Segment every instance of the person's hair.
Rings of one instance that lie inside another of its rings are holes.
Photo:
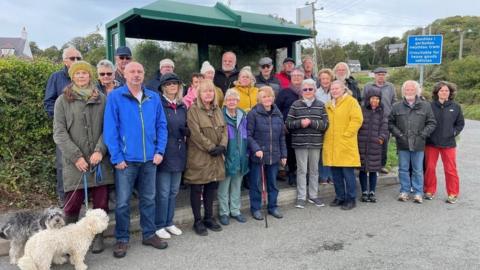
[[[191,78],[193,82],[193,78],[197,78],[202,79],[204,78],[204,75],[201,73],[192,73]]]
[[[73,50],[77,51],[79,54],[81,58],[82,56],[82,55],[80,51],[78,50],[73,46],[69,46],[65,48],[64,48],[62,52],[62,59],[66,59],[68,57],[66,56],[68,51]]]
[[[174,99],[178,102],[183,100],[183,88],[181,83],[179,82],[177,82],[178,91],[177,92]],[[165,94],[166,88],[166,86],[164,85],[162,85],[160,86],[163,94]]]
[[[272,96],[274,99],[275,101],[275,93],[272,87],[268,86],[263,86],[259,88],[259,92],[257,94],[257,103],[261,103],[261,100],[262,96],[267,95]]]
[[[297,67],[293,69],[292,69],[291,73],[289,74],[291,74],[296,71],[301,73],[304,74],[305,74],[304,70],[301,68]]]
[[[196,100],[197,106],[202,107],[203,107],[203,104],[201,100],[201,92],[206,91],[204,90],[212,89],[214,93],[214,100],[212,101],[212,105],[217,104],[218,104],[217,98],[218,99],[216,91],[215,86],[211,80],[202,80],[199,85],[197,91],[198,91]]]
[[[318,73],[317,77],[320,78],[321,73],[322,74],[326,74],[330,76],[332,82],[334,80],[335,76],[335,75],[332,69],[326,68],[321,69]]]
[[[313,63],[313,59],[312,56],[308,55],[307,55],[303,57],[302,60],[302,64],[307,60],[312,60]]]
[[[222,55],[222,59],[223,61],[223,57],[227,54],[232,54],[233,55],[235,59],[235,64],[237,59],[237,58],[235,53],[232,51],[225,51]]]
[[[344,84],[346,83],[340,80],[335,80],[331,83],[332,87],[334,84],[339,84],[344,90],[344,92],[348,92],[349,90],[347,86]]]
[[[302,83],[302,87],[307,84],[310,85],[314,86],[315,90],[316,88],[316,83],[313,79],[309,78],[310,79],[304,79]]]
[[[247,74],[251,81],[250,86],[254,86],[256,82],[256,81],[255,77],[251,71],[251,70],[250,66],[244,66],[240,71],[238,75],[238,79],[243,74]],[[239,83],[239,79],[237,82]]]
[[[457,87],[456,84],[445,81],[442,81],[438,82],[434,85],[432,93],[432,99],[435,100],[439,100],[438,93],[442,87],[446,86],[449,90],[449,95],[448,100],[454,100],[457,91]]]
[[[348,64],[344,62],[340,62],[338,63],[337,63],[333,69],[334,74],[336,77],[337,70],[340,65],[341,65],[345,66],[346,70],[346,78],[349,78],[351,74]]]
[[[401,93],[403,98],[405,95],[405,89],[408,84],[413,84],[415,86],[416,92],[416,96],[420,97],[421,95],[422,89],[420,85],[417,81],[413,80],[408,80],[404,82],[401,88]]]
[[[224,97],[224,101],[226,101],[227,97],[233,97],[239,101],[240,100],[240,96],[238,92],[235,88],[231,88],[227,90]]]
[[[96,67],[97,68],[97,72],[101,67],[110,68],[114,73],[116,70],[116,68],[111,61],[107,59],[104,59],[99,61]]]

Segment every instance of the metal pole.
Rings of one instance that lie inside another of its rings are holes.
[[[463,46],[464,38],[465,30],[462,30],[460,33],[460,42],[459,47],[460,45],[459,52],[459,60],[461,60],[463,55]]]
[[[316,38],[317,34],[316,30],[315,13],[316,10],[315,7],[316,0],[310,3],[312,7],[312,13],[313,27],[313,31],[314,35],[313,38],[313,48],[314,46],[313,55],[314,60],[315,58],[314,65],[314,76],[316,76],[318,71],[317,64],[317,49]]]
[[[423,86],[424,76],[424,67],[425,67],[424,65],[420,65],[420,75],[419,82],[420,86]],[[426,30],[424,27],[422,30],[422,35],[425,35]]]

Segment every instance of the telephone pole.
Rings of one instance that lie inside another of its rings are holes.
[[[322,67],[324,66],[323,59],[323,58],[320,51],[317,51],[317,45],[316,38],[317,34],[316,27],[315,12],[318,10],[323,10],[323,7],[318,8],[315,8],[315,4],[316,4],[318,0],[314,0],[314,1],[305,3],[306,6],[311,5],[312,13],[312,21],[313,43],[313,58],[315,59],[314,72],[316,75],[318,71],[317,58],[317,52],[318,52],[320,56],[320,60]]]

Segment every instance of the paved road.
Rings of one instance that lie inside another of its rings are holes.
[[[100,255],[89,254],[86,259],[90,269],[232,269],[480,269],[480,231],[477,226],[480,222],[480,183],[477,170],[480,164],[480,122],[467,121],[466,129],[462,135],[458,148],[459,166],[461,181],[461,198],[455,206],[444,203],[446,198],[443,177],[440,177],[439,193],[436,199],[420,205],[409,202],[403,203],[395,201],[398,191],[398,186],[387,186],[378,191],[379,202],[375,204],[365,204],[359,203],[357,208],[351,211],[343,211],[336,208],[326,207],[319,208],[310,205],[303,210],[287,207],[283,209],[286,218],[279,221],[269,217],[270,227],[265,230],[263,222],[258,222],[251,219],[245,224],[232,223],[219,233],[212,232],[206,237],[196,236],[188,226],[183,228],[186,234],[169,241],[169,249],[159,251],[141,245],[137,234],[131,242],[131,247],[126,258],[114,259],[111,252],[112,238],[108,242],[109,248]],[[0,269],[17,269],[7,264],[8,257],[0,257]],[[60,266],[52,269],[74,269],[70,266]]]

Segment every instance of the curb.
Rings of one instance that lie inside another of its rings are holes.
[[[279,206],[283,206],[290,205],[292,208],[296,197],[296,188],[292,187],[288,187],[280,189],[277,202]],[[175,210],[174,224],[188,224],[193,222],[193,217],[190,206],[186,206],[180,207]],[[379,176],[378,181],[377,188],[386,187],[393,185],[398,184],[397,175],[393,174],[383,175]],[[137,211],[130,218],[130,231],[131,233],[140,231],[140,218]],[[319,187],[319,196],[324,199],[331,198],[334,193],[333,186],[329,185],[325,187],[321,185]],[[111,220],[108,227],[104,233],[105,236],[110,237],[114,236],[115,221],[114,220],[114,213],[109,214]],[[9,250],[9,240],[0,239],[0,256],[8,256]],[[244,213],[249,211],[249,200],[248,195],[242,195],[241,210]],[[217,213],[217,204],[215,200],[214,205],[214,213]]]

